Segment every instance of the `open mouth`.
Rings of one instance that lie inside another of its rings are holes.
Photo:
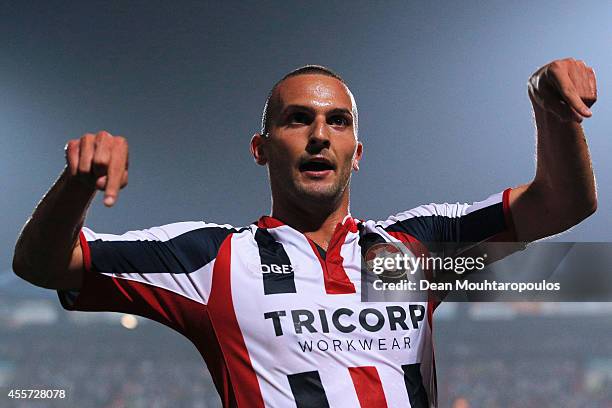
[[[313,176],[322,176],[328,173],[336,168],[334,164],[330,160],[323,156],[312,156],[302,160],[299,166],[299,171],[304,173],[308,173]]]
[[[326,161],[308,161],[301,164],[299,168],[300,172],[320,172],[330,170],[334,170],[334,166],[330,163]]]

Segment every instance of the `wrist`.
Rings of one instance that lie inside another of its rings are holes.
[[[79,197],[84,197],[89,199],[95,195],[96,191],[96,187],[90,183],[84,182],[81,177],[71,175],[68,166],[65,167],[60,177],[65,191],[72,195]]]
[[[535,122],[538,131],[553,131],[556,133],[563,131],[577,131],[582,129],[581,123],[574,120],[568,120],[562,119],[554,113],[545,109],[535,102],[532,104]]]

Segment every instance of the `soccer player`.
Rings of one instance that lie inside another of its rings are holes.
[[[358,138],[358,111],[353,95],[341,77],[321,66],[306,66],[290,73],[273,87],[264,109],[261,132],[254,135],[249,146],[256,163],[268,168],[272,199],[271,214],[243,228],[203,222],[182,222],[116,235],[97,233],[83,226],[87,209],[97,190],[104,190],[104,204],[112,207],[128,178],[128,145],[125,138],[102,131],[69,141],[66,146],[67,166],[26,223],[16,245],[13,263],[15,273],[32,284],[57,290],[62,306],[69,310],[127,312],[154,319],[182,333],[194,343],[207,364],[224,406],[373,407],[399,406],[434,407],[437,403],[432,338],[433,302],[361,302],[361,260],[368,247],[381,242],[444,242],[533,241],[565,230],[591,215],[596,209],[595,183],[581,122],[592,115],[589,107],[597,100],[594,72],[580,60],[562,59],[543,66],[529,79],[528,88],[537,126],[537,170],[532,182],[504,190],[474,204],[430,204],[404,211],[380,221],[356,219],[349,212],[350,177],[359,167],[363,147]]]

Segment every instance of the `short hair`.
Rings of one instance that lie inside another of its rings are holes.
[[[347,84],[342,77],[327,67],[320,65],[305,65],[290,72],[277,81],[268,94],[263,110],[261,121],[261,134],[267,136],[270,127],[271,105],[271,100],[274,93],[280,84],[285,80],[291,77],[302,75],[313,74],[322,75],[334,78],[338,80],[348,88]],[[354,117],[355,130],[355,134],[357,134],[357,107],[353,97],[353,101],[355,118]]]

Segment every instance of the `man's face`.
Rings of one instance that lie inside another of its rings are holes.
[[[294,199],[338,200],[347,190],[352,169],[356,168],[361,155],[362,145],[357,142],[354,124],[354,102],[346,86],[336,78],[315,74],[306,74],[288,78],[279,85],[270,102],[272,106],[268,138],[262,142],[268,167],[273,193],[287,194]]]

